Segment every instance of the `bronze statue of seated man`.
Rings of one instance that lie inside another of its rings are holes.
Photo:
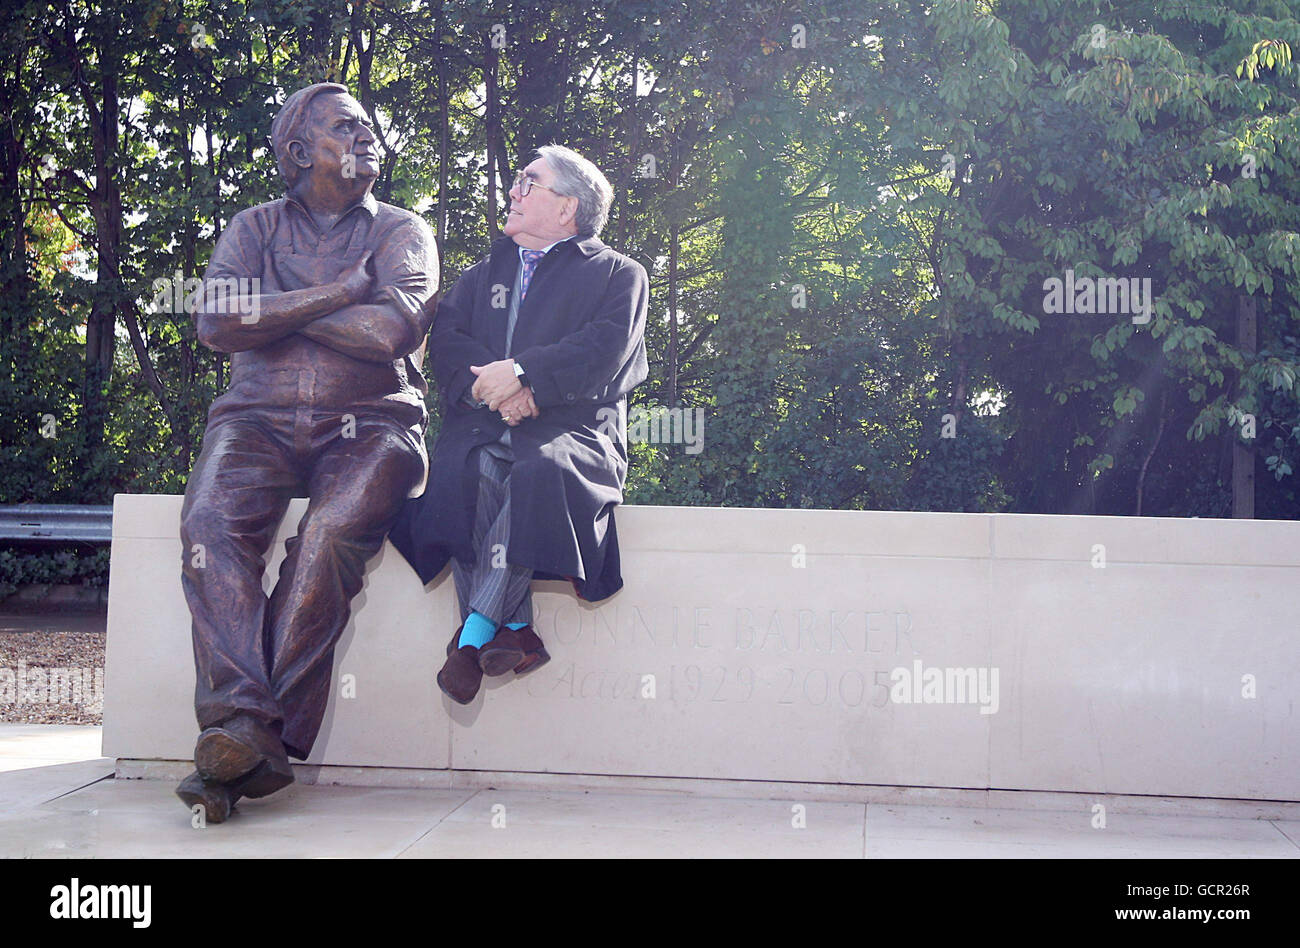
[[[363,107],[339,84],[316,84],[290,95],[272,123],[272,145],[287,186],[285,197],[239,212],[220,236],[204,278],[205,299],[195,318],[200,341],[230,356],[230,387],[211,406],[200,456],[188,481],[182,516],[183,587],[193,619],[198,737],[194,772],[176,790],[187,806],[202,806],[210,823],[224,821],[240,796],[263,797],[293,782],[289,758],[307,759],[320,728],[331,688],[333,654],[369,560],[378,552],[405,499],[421,495],[427,475],[425,381],[420,370],[437,291],[437,247],[430,228],[418,215],[376,200],[370,192],[379,171],[375,137]],[[294,496],[310,499],[269,598],[263,591],[264,557]]]

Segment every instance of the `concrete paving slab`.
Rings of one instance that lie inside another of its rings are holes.
[[[1110,814],[1103,828],[1094,828],[1091,810],[1074,813],[1058,811],[1043,812],[945,807],[887,807],[867,806],[867,858],[1300,858],[1300,849],[1268,820]]]
[[[470,795],[464,792],[383,790],[370,792],[359,788],[294,787],[264,800],[242,801],[228,822],[196,829],[170,782],[109,780],[20,813],[0,816],[0,856],[12,858],[314,858],[319,857],[392,858],[413,844]]]
[[[1212,815],[1146,815],[1110,808],[1104,829],[1094,829],[1091,806],[1068,809],[1011,809],[992,807],[873,804],[712,796],[675,789],[497,789],[491,786],[437,787],[372,787],[298,784],[264,800],[242,801],[229,822],[196,829],[174,793],[175,780],[110,779],[115,761],[97,756],[99,728],[40,725],[0,725],[0,858],[49,857],[275,858],[280,857],[445,858],[1063,858],[1300,858],[1300,820],[1231,818]]]
[[[62,761],[97,758],[101,756],[101,727],[89,725],[61,725],[0,723],[0,759],[13,758],[41,759]]]
[[[504,857],[617,858],[861,858],[864,806],[855,804],[722,799],[680,794],[482,790],[403,854],[401,858],[499,856]]]
[[[47,760],[29,760],[18,758],[2,758],[0,762],[0,815],[16,812],[39,805],[112,776],[114,772],[114,762],[107,758],[82,761],[52,763]]]
[[[1298,847],[1300,847],[1300,821],[1288,820],[1277,820],[1272,822],[1275,827],[1289,840]]]

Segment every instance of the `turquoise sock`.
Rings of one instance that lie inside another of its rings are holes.
[[[518,630],[526,627],[530,623],[520,622],[514,623],[508,623],[507,627],[513,630]]]
[[[469,645],[481,648],[493,639],[498,627],[491,619],[477,612],[472,612],[465,621],[458,642],[458,647]]]

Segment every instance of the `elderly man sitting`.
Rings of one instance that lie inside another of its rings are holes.
[[[601,171],[568,147],[543,146],[514,182],[508,219],[490,254],[464,272],[439,305],[430,340],[431,361],[442,396],[443,423],[433,450],[429,486],[422,498],[407,503],[390,537],[426,583],[450,560],[463,621],[451,637],[437,683],[451,699],[467,705],[478,693],[483,675],[526,674],[550,658],[534,628],[530,586],[532,578],[567,578],[582,599],[598,602],[622,588],[614,509],[621,501],[628,460],[623,427],[628,393],[648,375],[643,335],[649,290],[645,268],[598,240],[612,201],[612,190]]]

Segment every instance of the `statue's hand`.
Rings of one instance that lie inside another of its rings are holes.
[[[365,301],[369,296],[374,277],[368,270],[368,264],[373,253],[367,250],[357,262],[342,272],[339,277],[337,282],[343,286],[346,293],[349,305]]]

